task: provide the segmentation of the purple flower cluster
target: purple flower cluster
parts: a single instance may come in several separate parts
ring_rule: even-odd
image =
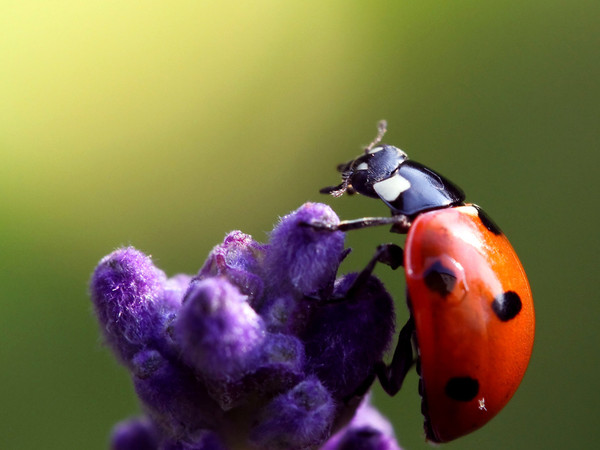
[[[390,424],[368,403],[367,391],[374,377],[374,367],[388,349],[394,330],[393,301],[379,280],[373,276],[350,291],[357,273],[336,278],[339,265],[346,254],[343,232],[326,231],[307,226],[314,222],[336,224],[340,220],[327,205],[308,203],[282,219],[271,234],[268,244],[259,244],[243,232],[233,231],[209,255],[196,277],[181,275],[169,278],[145,255],[132,247],[119,249],[101,260],[91,279],[91,296],[106,342],[130,372],[145,415],[119,423],[113,430],[111,445],[116,450],[135,449],[318,449],[333,450],[366,449],[389,450],[398,449]]]

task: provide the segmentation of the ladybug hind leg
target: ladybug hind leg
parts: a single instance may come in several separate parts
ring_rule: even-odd
[[[387,394],[391,396],[395,395],[400,389],[407,374],[415,362],[413,355],[412,338],[415,328],[412,316],[399,333],[399,337],[392,360],[388,367],[383,361],[376,365],[375,370],[382,387]]]
[[[397,245],[391,243],[379,245],[375,253],[369,262],[359,274],[341,299],[332,299],[325,303],[331,303],[341,301],[345,301],[350,298],[355,298],[360,294],[360,290],[365,287],[377,263],[382,263],[388,265],[394,270],[403,265],[404,253],[402,248]],[[376,362],[371,373],[345,401],[347,402],[352,398],[361,398],[367,393],[376,377],[381,380],[382,385],[387,386],[392,386],[388,389],[383,387],[389,393],[398,385],[394,393],[399,390],[402,380],[397,383],[384,381],[390,378],[397,380],[401,378],[395,375],[401,371],[403,379],[413,363],[407,364],[405,368],[401,368],[401,355],[405,350],[397,347],[395,351],[392,364],[388,367],[383,361]],[[412,347],[410,347],[410,337],[414,328],[410,319],[411,327],[408,323],[401,332],[400,342],[404,342],[404,335],[408,335],[409,347],[408,359],[412,359]]]
[[[386,393],[391,396],[395,395],[400,389],[405,378],[408,372],[415,363],[413,352],[412,338],[415,330],[414,320],[411,316],[400,332],[397,344],[390,364],[386,365],[383,361],[377,362],[374,368],[376,375]],[[365,285],[372,273],[377,263],[383,263],[389,266],[394,270],[403,265],[404,253],[402,248],[394,244],[385,244],[378,246],[374,255],[366,266],[359,274],[345,295],[350,298],[358,294],[360,289]],[[370,382],[366,381],[366,385],[370,386]]]

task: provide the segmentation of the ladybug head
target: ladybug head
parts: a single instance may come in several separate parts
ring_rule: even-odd
[[[369,197],[380,199],[390,208],[393,214],[399,214],[410,216],[429,210],[462,204],[465,198],[463,191],[440,174],[417,162],[408,160],[406,153],[396,147],[380,143],[386,130],[386,121],[381,121],[378,128],[379,132],[374,141],[366,148],[364,153],[352,161],[338,166],[338,170],[342,175],[342,184],[324,188],[320,192],[338,197],[346,192],[350,194],[359,193]]]
[[[382,191],[393,188],[397,190],[397,194],[411,186],[407,183],[403,185],[397,181],[402,181],[401,177],[396,177],[399,168],[407,158],[406,154],[394,146],[382,144],[374,147],[367,147],[364,154],[349,162],[338,166],[338,170],[342,175],[342,181],[341,185],[323,188],[320,193],[329,193],[336,197],[340,196],[345,192],[352,194],[357,192],[366,196],[377,198],[382,197]]]
[[[365,149],[364,154],[349,162],[338,166],[338,170],[342,175],[342,181],[340,185],[323,188],[320,192],[333,195],[335,197],[341,196],[345,191],[349,194],[359,193],[372,198],[382,198],[389,197],[389,191],[394,190],[397,197],[402,192],[410,187],[409,183],[401,177],[396,176],[399,169],[403,162],[407,160],[407,155],[401,150],[391,145],[379,144],[387,130],[387,122],[383,120],[378,123],[378,133],[375,139]]]

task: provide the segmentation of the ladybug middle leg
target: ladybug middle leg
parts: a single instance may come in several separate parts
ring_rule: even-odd
[[[393,396],[399,391],[408,372],[411,368],[415,361],[413,354],[412,338],[415,328],[413,319],[411,316],[402,329],[399,334],[398,342],[396,346],[392,360],[389,366],[382,361],[375,366],[375,371],[383,389],[388,395]]]
[[[344,296],[348,298],[353,298],[364,285],[371,276],[374,269],[377,263],[382,263],[388,265],[394,270],[403,265],[403,259],[404,253],[402,248],[394,244],[382,244],[377,247],[376,252],[364,269],[360,272],[355,280]]]

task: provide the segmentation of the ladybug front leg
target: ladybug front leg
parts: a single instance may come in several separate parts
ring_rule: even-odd
[[[394,215],[390,217],[365,217],[358,219],[340,221],[338,224],[333,224],[315,221],[316,222],[306,223],[301,225],[312,227],[317,230],[332,231],[343,231],[343,232],[365,228],[376,226],[388,225],[392,225],[391,231],[405,235],[410,227],[411,221],[408,216],[402,215]]]
[[[387,394],[391,396],[395,395],[400,389],[407,374],[410,369],[415,362],[413,355],[412,338],[414,331],[414,319],[411,317],[400,332],[398,342],[393,355],[392,361],[388,367],[384,362],[380,362],[375,368],[377,376],[379,379],[382,387]]]

